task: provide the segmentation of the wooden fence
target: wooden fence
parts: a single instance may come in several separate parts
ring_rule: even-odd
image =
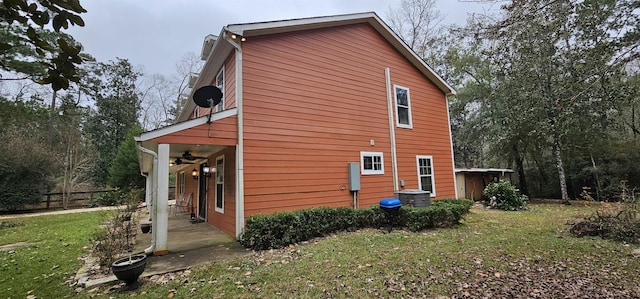
[[[115,191],[115,189],[107,189],[103,190],[81,191],[70,192],[70,196],[67,208],[71,209],[87,207],[98,200],[96,199],[100,194]],[[25,205],[24,210],[38,210],[59,209],[63,208],[62,192],[53,192],[51,193],[47,193],[43,195],[43,199],[40,203]]]
[[[71,192],[69,201],[67,207],[69,209],[85,208],[98,203],[98,198],[100,194],[114,191],[117,189],[103,189],[105,190],[79,191]],[[43,197],[41,202],[34,204],[27,204],[21,209],[15,212],[21,213],[24,212],[48,210],[59,210],[64,208],[62,198],[63,192],[52,192],[43,194]],[[169,187],[169,198],[172,199],[175,193],[175,187]],[[0,214],[6,213],[6,210],[0,210]]]
[[[11,212],[0,208],[0,214],[11,213],[25,213],[46,210],[59,210],[64,209],[64,205],[62,201],[62,195],[65,193],[59,192],[53,192],[49,193],[42,194],[42,201],[38,203],[25,205],[22,209]],[[103,190],[81,191],[70,192],[71,197],[67,205],[67,209],[73,209],[86,208],[93,204],[98,204],[98,197],[103,193],[114,191],[116,189],[107,189]],[[169,187],[169,199],[174,198],[176,188],[172,186],[173,187]]]

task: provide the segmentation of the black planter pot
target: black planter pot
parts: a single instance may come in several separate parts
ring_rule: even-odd
[[[113,262],[111,267],[114,275],[120,280],[124,281],[128,285],[135,283],[140,275],[143,273],[147,263],[147,256],[144,254],[136,254],[129,257],[122,258]]]
[[[145,234],[150,232],[151,228],[151,223],[141,223],[140,225],[142,233],[146,233]]]

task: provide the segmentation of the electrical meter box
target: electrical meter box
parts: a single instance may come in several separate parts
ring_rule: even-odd
[[[361,189],[360,176],[360,167],[359,162],[349,162],[348,165],[348,178],[349,190],[352,191],[358,191]]]

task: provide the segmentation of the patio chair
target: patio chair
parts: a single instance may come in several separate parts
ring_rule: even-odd
[[[174,216],[176,210],[179,209],[183,212],[188,212],[191,210],[192,194],[193,193],[187,193],[189,194],[184,194],[182,198],[177,202],[176,203],[174,210]]]

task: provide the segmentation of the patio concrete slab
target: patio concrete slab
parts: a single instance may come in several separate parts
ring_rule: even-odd
[[[224,233],[212,225],[205,222],[191,223],[190,218],[190,213],[179,212],[175,213],[172,210],[169,216],[168,235],[168,244],[169,254],[160,256],[149,255],[147,261],[147,265],[141,277],[147,277],[185,270],[197,266],[237,257],[249,255],[251,251],[244,248],[232,237]],[[115,282],[117,278],[112,275],[95,279],[89,279],[86,269],[81,271],[76,275],[80,285],[88,289],[92,289],[103,284]],[[133,253],[142,253],[151,243],[151,233],[143,234],[138,226]],[[146,209],[140,209],[138,217],[141,223],[148,222],[148,214]]]
[[[191,223],[190,218],[190,213],[170,211],[169,215],[168,234],[168,246],[169,254],[160,256],[149,256],[146,269],[142,276],[147,277],[159,274],[179,271],[196,266],[236,257],[248,255],[252,252],[244,248],[232,237],[224,233],[209,223],[203,222]],[[138,229],[135,246],[133,252],[143,252],[151,243],[151,233],[144,234]],[[149,218],[145,208],[139,218],[143,222]]]

